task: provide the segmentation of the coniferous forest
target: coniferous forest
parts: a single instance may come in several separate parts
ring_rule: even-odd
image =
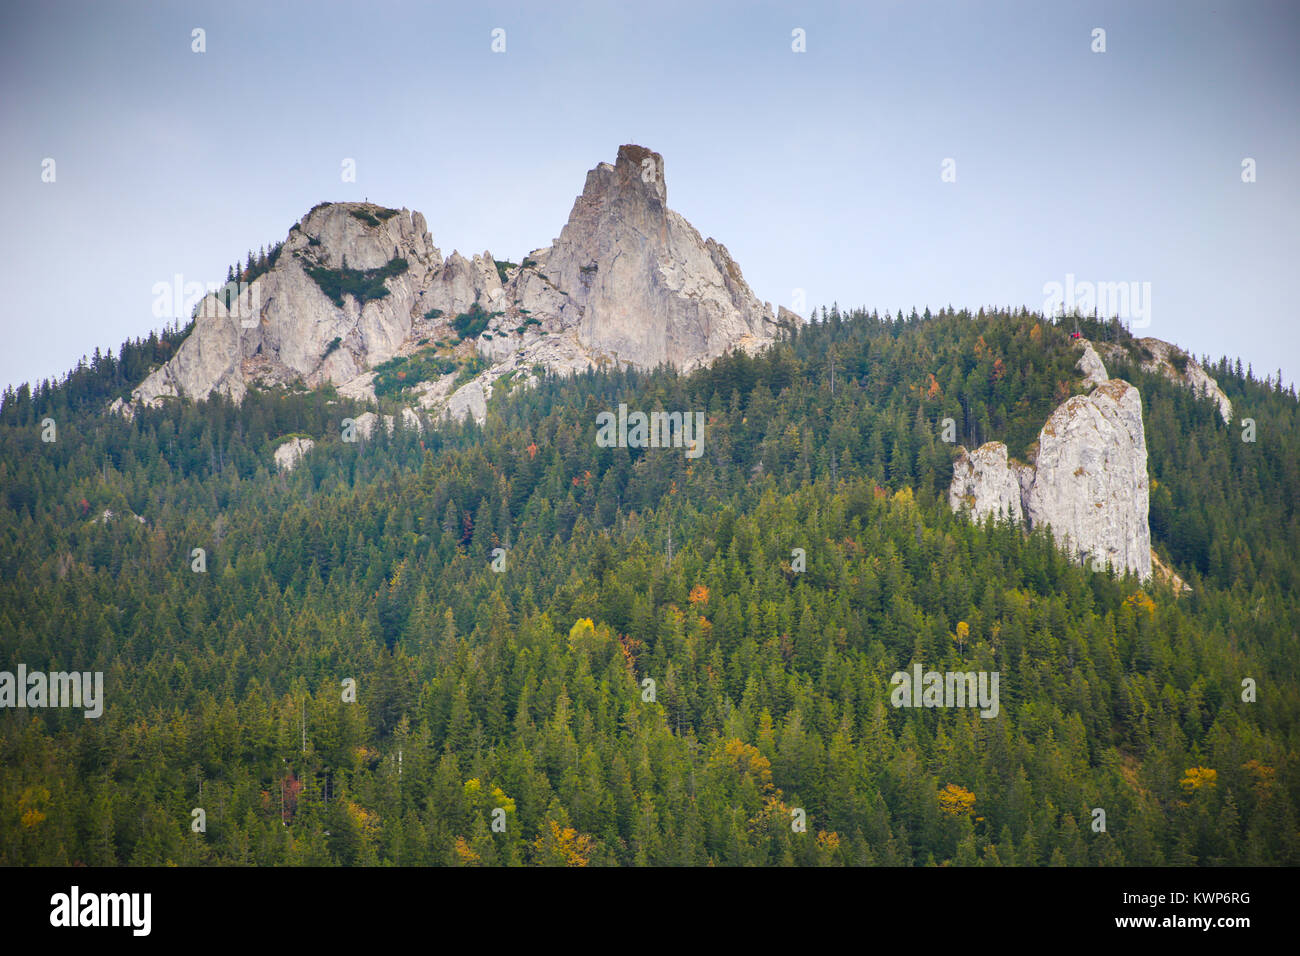
[[[339,423],[368,409],[327,389],[252,390],[243,403],[171,401],[126,420],[104,410],[173,353],[188,329],[178,327],[85,362],[61,380],[5,392],[0,415],[0,670],[103,671],[103,716],[63,708],[0,710],[0,864],[627,865],[1295,865],[1300,862],[1300,561],[1300,413],[1295,392],[1228,359],[1204,363],[1235,406],[1228,426],[1208,399],[1139,367],[1138,345],[1119,324],[1079,320],[1084,335],[1128,350],[1108,371],[1140,388],[1146,429],[1152,545],[1191,591],[1073,565],[1045,531],[954,516],[946,500],[956,446],[999,440],[1023,458],[1058,403],[1082,390],[1066,323],[1023,311],[887,315],[830,308],[759,356],[732,354],[695,373],[607,371],[496,392],[485,425],[446,424],[343,442]],[[944,671],[999,671],[1001,713],[891,707],[890,675],[918,663]],[[598,448],[595,417],[618,406],[706,412],[707,432],[698,459],[671,448]],[[272,452],[289,435],[317,442],[292,473],[277,471]],[[1255,441],[1243,441],[1242,417],[1256,422]]]

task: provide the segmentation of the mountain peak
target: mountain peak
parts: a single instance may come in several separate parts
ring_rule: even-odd
[[[722,244],[704,239],[684,218],[667,208],[663,157],[645,146],[621,145],[614,164],[600,163],[590,171],[559,238],[518,265],[496,261],[489,251],[468,259],[454,251],[444,262],[420,213],[358,201],[319,203],[292,227],[272,267],[242,292],[236,308],[201,308],[190,336],[167,364],[153,372],[132,395],[146,404],[170,395],[205,398],[215,391],[240,401],[248,384],[336,384],[345,395],[376,398],[376,365],[421,357],[394,382],[379,382],[386,394],[402,390],[427,409],[483,419],[494,380],[514,371],[514,382],[530,382],[536,365],[564,374],[608,364],[648,368],[667,363],[688,370],[735,348],[754,349],[774,341],[780,328],[770,306],[757,300]]]

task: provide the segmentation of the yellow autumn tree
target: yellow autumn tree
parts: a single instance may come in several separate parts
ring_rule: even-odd
[[[959,646],[959,650],[962,654],[964,660],[964,646],[969,637],[969,626],[967,622],[959,621],[956,626],[956,631],[952,636]]]
[[[720,752],[715,752],[710,759],[710,765],[714,767],[728,767],[734,769],[742,779],[747,778],[751,780],[759,793],[767,793],[773,789],[771,763],[757,748],[733,737],[725,742]]]
[[[1204,789],[1208,790],[1217,787],[1217,770],[1197,766],[1188,769],[1185,775],[1179,782],[1184,791],[1190,793]]]
[[[469,844],[463,836],[458,836],[455,841],[454,850],[458,864],[464,866],[475,866],[481,864],[481,857]]]
[[[1141,610],[1146,612],[1148,616],[1154,616],[1155,612],[1155,605],[1153,600],[1146,594],[1142,592],[1138,592],[1125,599],[1123,606],[1132,608],[1136,611]]]
[[[345,805],[348,816],[363,836],[367,838],[374,838],[378,833],[380,828],[378,815],[353,801],[346,801]]]
[[[595,652],[600,650],[608,644],[610,639],[608,628],[603,625],[598,628],[590,618],[581,618],[576,621],[569,633],[569,645],[571,650],[578,652]]]
[[[938,800],[941,811],[946,814],[953,817],[967,816],[972,812],[976,798],[973,793],[957,785],[949,783],[939,792]]]
[[[839,851],[841,843],[839,835],[836,831],[818,831],[816,837],[816,841],[820,850],[827,856],[831,856]]]
[[[536,863],[545,866],[559,866],[582,867],[587,866],[594,847],[594,841],[590,836],[580,833],[572,827],[561,827],[555,820],[548,818],[540,836],[534,843],[534,847],[537,852]]]
[[[27,787],[20,795],[18,803],[21,825],[28,830],[37,826],[46,819],[46,815],[43,811],[50,799],[50,791],[43,787]]]

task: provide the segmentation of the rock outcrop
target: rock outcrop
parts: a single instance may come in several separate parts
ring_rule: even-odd
[[[364,440],[369,440],[373,435],[377,426],[382,422],[386,432],[391,435],[396,427],[397,416],[391,415],[381,415],[368,411],[357,416],[354,421],[355,434]],[[403,428],[419,432],[423,432],[423,424],[418,415],[412,408],[406,407],[401,410],[400,415]]]
[[[1023,521],[1019,471],[1022,466],[1009,464],[1007,448],[1002,442],[989,442],[970,452],[959,446],[959,455],[954,464],[954,478],[949,490],[949,503],[954,511],[966,510],[975,521],[983,521],[987,516],[1002,517],[1018,522]]]
[[[1147,461],[1140,394],[1134,386],[1113,378],[1095,387],[1089,395],[1071,397],[1054,411],[1040,432],[1033,466],[1010,461],[1004,444],[992,441],[969,453],[962,448],[956,461],[948,501],[955,512],[965,511],[978,520],[989,514],[1001,514],[1034,527],[1050,526],[1057,541],[1076,559],[1100,570],[1110,563],[1118,572],[1133,571],[1144,581],[1152,576]]]
[[[311,438],[293,437],[279,445],[274,452],[274,460],[278,468],[282,471],[290,471],[294,469],[303,456],[314,447],[315,442]]]
[[[496,381],[508,377],[511,386],[532,384],[539,369],[568,374],[607,364],[649,368],[666,363],[688,371],[732,349],[757,349],[770,343],[797,317],[758,301],[724,246],[702,236],[682,217],[668,208],[662,156],[640,146],[621,146],[615,164],[602,163],[592,170],[558,239],[516,264],[499,262],[487,251],[468,259],[454,251],[444,262],[420,213],[355,202],[320,204],[293,227],[269,268],[229,302],[215,294],[202,301],[193,328],[172,359],[149,375],[133,392],[133,402],[154,403],[170,395],[202,399],[218,393],[240,402],[250,385],[335,385],[344,397],[375,399],[376,365],[421,353],[424,368],[452,369],[402,387],[409,397],[435,413],[483,420]],[[113,411],[129,415],[130,406],[114,405]]]
[[[410,337],[419,320],[423,295],[445,268],[419,214],[362,203],[319,204],[291,229],[272,268],[247,285],[232,303],[215,294],[202,300],[192,331],[171,359],[132,392],[135,400],[149,404],[166,395],[206,398],[216,392],[241,402],[249,383],[284,385],[300,380],[308,386],[346,383],[374,365],[393,357]],[[370,276],[370,295],[342,292],[349,282],[358,288]]]
[[[602,163],[588,173],[583,193],[576,199],[567,224],[551,248],[530,254],[534,269],[566,294],[559,308],[564,325],[575,328],[581,345],[594,353],[643,368],[667,363],[688,370],[733,348],[771,340],[778,329],[772,311],[755,298],[725,247],[711,239],[706,240],[682,217],[668,208],[663,156],[637,145],[620,147],[615,165]],[[546,300],[534,300],[544,310]]]
[[[1068,552],[1101,568],[1108,563],[1120,571],[1134,571],[1144,580],[1150,577],[1149,487],[1142,407],[1138,389],[1121,380],[1108,380],[1086,396],[1073,396],[1056,409],[1040,432],[1033,483],[1023,505],[1031,527],[1049,526]]]
[[[1137,352],[1135,357],[1126,346],[1112,343],[1100,343],[1100,347],[1107,357],[1116,360],[1135,360],[1144,371],[1156,373],[1175,383],[1191,389],[1199,396],[1210,398],[1216,405],[1220,416],[1226,425],[1232,422],[1232,404],[1215,379],[1209,375],[1192,355],[1174,344],[1155,338],[1148,337],[1134,340],[1131,347]]]
[[[1146,371],[1158,372],[1169,379],[1192,389],[1196,394],[1214,401],[1225,424],[1230,424],[1232,419],[1232,405],[1213,377],[1209,375],[1194,357],[1176,345],[1154,338],[1143,338],[1138,340],[1138,345],[1152,353],[1152,358],[1141,363],[1141,367]]]
[[[1083,374],[1083,383],[1086,388],[1091,388],[1108,380],[1108,374],[1104,364],[1090,342],[1085,339],[1079,339],[1083,347],[1083,352],[1076,366]]]

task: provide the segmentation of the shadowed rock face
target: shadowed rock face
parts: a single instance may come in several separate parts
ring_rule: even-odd
[[[1072,397],[1056,409],[1040,431],[1035,465],[1027,466],[1008,461],[1006,446],[992,441],[969,453],[962,449],[954,465],[954,477],[949,493],[950,507],[959,512],[965,509],[978,520],[989,514],[1003,514],[1015,520],[1026,520],[1030,527],[1050,526],[1057,541],[1074,557],[1100,569],[1108,562],[1120,571],[1135,571],[1144,581],[1151,576],[1147,459],[1141,402],[1138,390],[1123,380],[1111,379],[1095,387],[1089,395]]]
[[[483,334],[448,347],[446,355],[464,361],[478,353],[489,367],[457,389],[453,373],[423,385],[416,398],[428,410],[483,420],[494,380],[514,371],[517,384],[530,384],[537,366],[566,375],[605,363],[650,368],[665,362],[689,370],[735,348],[754,349],[774,341],[781,327],[768,305],[758,302],[724,247],[700,234],[668,206],[662,156],[641,146],[621,146],[615,165],[602,163],[588,173],[585,187],[555,245],[532,252],[519,267],[499,266],[489,251],[468,259],[455,252],[444,261],[419,214],[362,203],[323,203],[292,228],[275,265],[243,292],[232,314],[216,296],[205,299],[193,330],[171,360],[148,376],[133,392],[133,400],[150,404],[168,395],[203,399],[217,392],[240,402],[250,384],[334,384],[351,397],[374,397],[371,368],[391,358],[412,353],[429,341],[457,341],[451,322],[459,315],[478,309],[488,322]],[[395,273],[382,279],[386,294],[331,296],[313,276],[315,270],[379,270],[388,267]]]

